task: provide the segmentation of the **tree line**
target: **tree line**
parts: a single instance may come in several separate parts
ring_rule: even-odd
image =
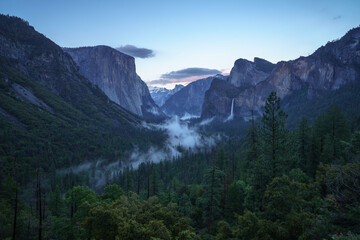
[[[295,130],[289,130],[286,126],[287,114],[281,109],[280,98],[273,91],[266,101],[264,112],[260,120],[253,119],[246,135],[241,141],[225,141],[215,148],[196,153],[185,149],[181,157],[157,163],[141,163],[137,169],[128,167],[111,179],[100,192],[94,192],[90,186],[78,186],[87,184],[85,180],[75,176],[59,181],[47,175],[39,168],[36,172],[36,177],[28,187],[20,188],[20,176],[26,171],[16,159],[8,159],[2,167],[1,187],[0,238],[14,239],[277,239],[360,239],[360,129],[350,131],[347,120],[334,103],[310,125],[304,117]]]

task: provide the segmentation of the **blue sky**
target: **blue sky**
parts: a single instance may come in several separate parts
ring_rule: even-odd
[[[171,88],[176,82],[190,81],[216,71],[228,73],[231,69],[235,60],[241,57],[252,61],[254,57],[260,57],[275,63],[282,60],[289,60],[308,55],[327,42],[341,37],[350,29],[360,25],[360,0],[331,0],[265,1],[255,0],[251,1],[231,0],[216,1],[212,0],[175,0],[161,1],[151,0],[143,1],[131,0],[127,1],[93,0],[50,1],[46,0],[0,0],[0,13],[14,15],[26,20],[40,32],[62,47],[72,47],[102,45],[107,45],[115,48],[127,45],[153,50],[150,58],[136,58],[137,72],[144,81],[152,81],[168,83],[166,86]],[[182,79],[169,77],[172,73],[185,72],[190,69],[188,78]],[[200,68],[204,75],[198,73],[191,77],[194,69]]]

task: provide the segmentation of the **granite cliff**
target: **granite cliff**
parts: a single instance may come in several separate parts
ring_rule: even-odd
[[[263,59],[255,58],[253,62],[249,61],[245,59],[239,59],[235,61],[234,66],[231,71],[228,81],[233,85],[237,87],[246,86],[254,86],[258,83],[266,79],[270,74],[273,69],[274,69],[275,65]]]
[[[136,73],[135,63],[135,59],[132,57],[122,53],[115,49],[105,46],[94,46],[96,47],[63,48],[73,59],[79,67],[80,73],[101,89],[111,100],[133,113],[148,119],[154,119],[163,118],[164,115],[151,97],[149,90],[147,86]]]
[[[241,59],[237,60],[227,81],[213,81],[212,85],[206,93],[204,103],[202,109],[202,118],[209,118],[215,116],[224,117],[229,116],[232,99],[234,99],[234,116],[239,117],[246,118],[251,116],[251,111],[254,110],[255,115],[260,115],[266,99],[271,91],[276,91],[281,98],[294,98],[296,94],[305,92],[306,100],[316,99],[323,96],[329,92],[334,91],[347,84],[359,81],[360,73],[360,28],[356,28],[349,31],[345,36],[338,40],[330,42],[316,50],[312,55],[287,62],[283,61],[274,65],[266,61],[255,58],[254,62]],[[294,104],[301,108],[301,101]]]

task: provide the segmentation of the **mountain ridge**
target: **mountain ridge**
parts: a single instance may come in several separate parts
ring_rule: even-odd
[[[232,99],[235,99],[234,113],[236,117],[247,118],[251,116],[253,110],[256,116],[260,116],[263,110],[264,103],[270,92],[275,91],[282,98],[287,97],[298,92],[302,89],[306,89],[307,99],[315,99],[322,96],[326,93],[337,89],[341,86],[358,80],[360,75],[360,47],[359,43],[360,33],[360,28],[358,27],[347,32],[343,37],[338,40],[330,42],[316,50],[314,53],[307,57],[300,57],[294,60],[288,61],[281,61],[274,65],[273,69],[266,78],[261,77],[252,79],[255,84],[247,84],[247,82],[242,82],[234,85],[234,81],[228,81],[231,85],[225,85],[230,89],[226,92],[232,92],[236,87],[236,94],[231,96],[221,89],[217,90],[219,84],[212,86],[206,94],[202,111],[202,118],[210,118],[215,116],[225,118],[229,113],[228,109]],[[244,76],[247,72],[237,66],[238,59],[235,63],[229,78],[232,79],[234,74]],[[251,76],[256,76],[256,71],[250,69]],[[220,106],[226,106],[226,112],[224,107]]]
[[[213,76],[202,79],[200,79],[190,83],[179,91],[170,97],[161,108],[166,114],[171,115],[176,115],[181,117],[186,115],[199,116],[201,115],[201,110],[204,99],[205,92],[209,89],[212,81],[216,78],[224,79],[227,77],[219,74],[214,76]]]

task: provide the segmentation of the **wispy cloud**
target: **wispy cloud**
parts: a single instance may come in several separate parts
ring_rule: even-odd
[[[206,78],[214,75],[212,74],[210,75],[196,76],[186,77],[188,78],[176,79],[161,79],[150,81],[147,82],[148,85],[159,85],[176,84],[182,84],[187,85],[187,84],[197,80]]]
[[[200,68],[185,68],[187,69],[183,69],[175,71],[174,71],[167,73],[161,75],[161,79],[180,79],[197,76],[214,75],[219,74],[222,72],[216,69]]]
[[[122,46],[118,48],[117,49],[117,50],[124,53],[137,58],[150,58],[155,56],[155,54],[153,50],[146,48],[140,48],[133,45],[124,45],[126,46]]]
[[[342,17],[342,15],[339,15],[335,16],[331,19],[334,20],[337,21],[335,20],[340,20]]]
[[[158,84],[163,85],[169,84],[174,82],[173,81],[168,79],[159,79],[157,80],[147,81],[147,84],[152,85]]]
[[[146,82],[149,85],[164,85],[171,84],[182,83],[186,84],[194,81],[212,76],[217,74],[221,74],[223,72],[221,71],[216,69],[200,68],[186,68],[180,70],[169,72],[161,75],[160,79],[155,80]]]

